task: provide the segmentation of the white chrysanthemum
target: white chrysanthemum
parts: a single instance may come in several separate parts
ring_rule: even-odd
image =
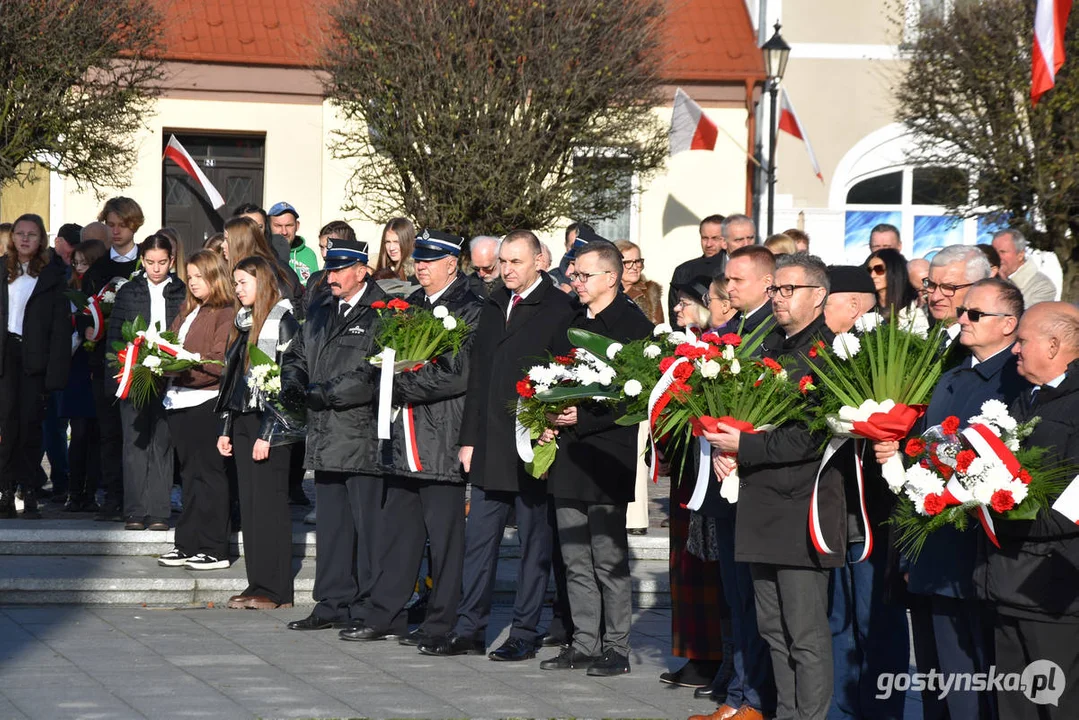
[[[148,355],[143,361],[142,363],[145,367],[153,369],[159,367],[161,364],[161,359],[154,355]]]
[[[623,348],[623,345],[619,343],[613,343],[609,345],[606,351],[606,357],[609,359],[614,359],[617,355]]]
[[[106,291],[102,296],[101,301],[107,304],[115,304],[116,293],[112,291]]]
[[[700,369],[702,377],[709,379],[717,377],[720,373],[722,369],[721,365],[713,360],[707,360],[702,364]]]
[[[787,380],[789,376],[787,370],[784,369],[775,374],[778,380],[784,381]]]
[[[603,385],[608,386],[614,382],[616,375],[615,371],[611,368],[607,367],[599,371],[599,375],[600,381]]]
[[[653,359],[659,356],[661,352],[660,348],[657,345],[651,344],[644,347],[643,352],[644,357],[651,359]]]
[[[457,321],[454,317],[450,316],[445,316],[442,320],[443,327],[447,330],[454,330],[457,326]]]
[[[667,337],[667,342],[673,345],[677,345],[692,342],[694,338],[691,334],[680,331],[673,331]]]
[[[980,409],[980,415],[993,419],[999,418],[1008,415],[1008,408],[1002,401],[995,399],[991,399],[984,402]]]
[[[1007,448],[1014,453],[1019,451],[1020,445],[1018,438],[1011,436],[1003,440]]]
[[[449,313],[448,309],[444,306],[439,306],[434,307],[433,312],[434,317],[439,319],[443,319],[448,317]]]
[[[845,360],[857,355],[861,348],[860,341],[853,333],[841,333],[834,338],[832,346],[833,350],[837,357]]]
[[[276,376],[267,380],[264,387],[269,393],[279,394],[281,390],[281,376]]]
[[[1026,484],[1019,480],[1012,480],[1008,485],[1006,489],[1010,490],[1017,506],[1025,500],[1027,496],[1029,488]]]
[[[854,328],[865,333],[871,332],[883,322],[882,316],[875,311],[866,313],[859,317],[855,322]]]
[[[906,471],[904,478],[905,483],[908,488],[917,495],[923,498],[929,494],[938,494],[942,492],[944,488],[944,482],[938,475],[930,470],[919,465],[914,465]]]
[[[543,385],[549,387],[560,380],[565,379],[569,377],[569,373],[563,366],[557,365],[540,365],[534,367],[529,370],[528,375],[531,381],[537,385]]]
[[[994,461],[986,464],[986,469],[972,489],[973,496],[979,503],[989,504],[995,492],[1002,489],[1011,489],[1012,478],[1002,464]]]
[[[624,384],[624,391],[627,397],[637,397],[643,390],[642,384],[637,379],[631,379]]]
[[[741,367],[739,362],[737,359],[733,359],[729,366],[730,373],[733,375],[739,375]]]
[[[672,327],[666,323],[662,323],[655,326],[653,332],[653,337],[658,337],[672,333]]]

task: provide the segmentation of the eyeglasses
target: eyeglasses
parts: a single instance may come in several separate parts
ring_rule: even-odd
[[[984,317],[1014,317],[1014,315],[1009,313],[1000,313],[988,312],[962,306],[957,306],[956,311],[956,319],[961,317],[966,313],[971,323],[977,323]]]
[[[823,286],[815,285],[803,285],[787,284],[785,285],[777,286],[775,285],[768,287],[766,291],[769,296],[773,298],[778,295],[784,298],[790,298],[793,296],[795,289],[814,288],[819,288]]]
[[[954,296],[957,290],[973,286],[973,282],[961,284],[938,284],[926,278],[922,283],[923,289],[930,293],[938,290],[945,297],[950,297]]]
[[[473,265],[474,269],[478,272],[485,274],[493,274],[496,270],[498,266],[498,261],[489,266]]]
[[[623,267],[627,269],[636,268],[643,268],[644,262],[644,258],[638,258],[640,259],[624,260],[622,262]]]
[[[589,273],[576,272],[568,274],[567,277],[571,283],[586,282],[593,277],[600,275],[609,274],[611,270],[606,270]]]
[[[884,275],[886,272],[886,266],[882,264],[867,267],[867,269],[871,274],[876,275]]]

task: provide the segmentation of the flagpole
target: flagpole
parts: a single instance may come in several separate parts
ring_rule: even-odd
[[[777,112],[778,79],[773,78],[770,85],[770,110],[768,184],[767,217],[767,236],[771,236],[773,232],[774,216],[774,202],[776,175],[776,166],[775,162],[776,154]]]

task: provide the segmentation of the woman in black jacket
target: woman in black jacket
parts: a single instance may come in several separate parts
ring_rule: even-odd
[[[130,400],[120,400],[120,407],[124,440],[123,449],[124,515],[126,530],[169,530],[170,494],[174,478],[174,456],[165,411],[161,402],[150,402],[138,410]],[[122,325],[140,316],[151,327],[166,331],[176,318],[186,295],[185,285],[172,273],[175,257],[174,245],[167,236],[155,234],[143,241],[139,249],[144,274],[123,285],[117,293],[109,323],[108,336],[109,348],[115,342],[123,342]],[[108,378],[108,386],[115,393],[115,379]]]
[[[291,567],[291,519],[288,504],[289,447],[270,445],[271,415],[260,411],[254,389],[248,383],[250,365],[247,344],[254,343],[280,366],[282,355],[299,331],[299,326],[292,314],[290,303],[279,294],[276,274],[271,262],[261,257],[248,257],[237,262],[233,273],[235,291],[240,304],[225,359],[226,365],[215,410],[222,420],[216,447],[222,456],[235,456],[240,503],[248,586],[242,594],[229,598],[228,607],[235,609],[269,609],[292,606],[293,590]]]
[[[70,366],[72,334],[69,304],[64,296],[65,278],[61,270],[48,262],[46,229],[39,215],[24,214],[12,226],[12,239],[6,254],[0,257],[0,269],[6,282],[4,291],[0,293],[0,517],[15,518],[14,485],[16,477],[29,480],[23,487],[24,518],[39,518],[36,480],[42,454],[42,426],[46,405],[46,392],[64,388]]]

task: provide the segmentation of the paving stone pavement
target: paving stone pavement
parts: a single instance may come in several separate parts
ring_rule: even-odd
[[[0,606],[0,720],[171,718],[528,718],[585,717],[678,718],[715,709],[709,702],[693,700],[692,691],[660,684],[658,674],[682,662],[670,656],[670,610],[642,610],[635,612],[632,635],[631,674],[614,678],[591,678],[582,671],[540,671],[537,660],[499,664],[477,656],[432,659],[391,641],[361,643],[340,641],[335,630],[300,632],[286,630],[285,622],[305,616],[305,609],[264,612],[215,609],[176,610],[126,606]],[[492,646],[508,637],[511,607],[495,606],[488,638]],[[541,649],[540,659],[555,655],[555,648]]]

